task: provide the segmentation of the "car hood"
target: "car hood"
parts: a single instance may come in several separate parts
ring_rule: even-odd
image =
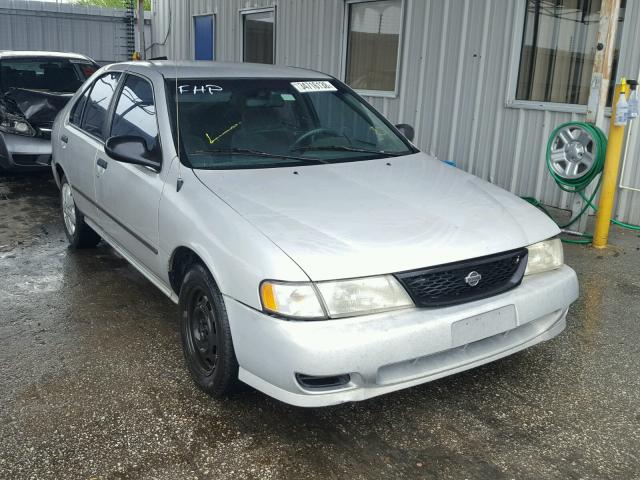
[[[52,93],[20,88],[12,88],[0,97],[0,105],[10,113],[21,115],[32,125],[38,127],[50,127],[59,111],[66,105],[73,95],[72,93]]]
[[[285,168],[238,170],[194,170],[204,184],[277,245],[315,281],[399,272],[467,259],[523,247],[559,234],[556,224],[526,202],[506,191],[424,154],[376,160]]]

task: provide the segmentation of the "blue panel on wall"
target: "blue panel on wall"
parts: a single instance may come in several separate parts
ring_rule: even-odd
[[[194,42],[195,60],[214,60],[214,22],[213,15],[194,16]]]

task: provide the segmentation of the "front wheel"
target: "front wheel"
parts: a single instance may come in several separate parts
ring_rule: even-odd
[[[85,223],[83,214],[76,207],[72,189],[67,179],[63,176],[61,180],[61,211],[65,232],[71,248],[74,249],[95,247],[99,243],[100,239],[99,235],[90,227]]]
[[[237,383],[238,365],[235,355],[228,319],[223,297],[209,272],[201,264],[196,264],[188,271],[181,286],[179,302],[181,314],[181,334],[184,357],[192,377],[202,390],[215,397],[221,397],[229,393]]]

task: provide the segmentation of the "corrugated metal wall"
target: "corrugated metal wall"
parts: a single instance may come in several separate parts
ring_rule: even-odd
[[[416,143],[423,150],[435,153],[439,158],[455,160],[460,167],[520,195],[534,196],[551,205],[568,207],[572,198],[559,190],[546,171],[544,154],[547,138],[553,127],[565,121],[583,119],[581,114],[506,107],[506,93],[515,25],[523,22],[517,0],[405,0],[399,94],[397,98],[367,98],[370,102],[392,121],[414,124],[417,134]],[[154,46],[154,54],[180,59],[191,58],[191,15],[216,13],[216,60],[240,60],[240,9],[276,6],[276,63],[320,70],[341,77],[342,42],[345,8],[343,0],[154,0],[152,18],[154,41],[162,43],[170,23],[171,31],[165,46]],[[640,72],[640,1],[628,1],[623,32],[619,71],[633,78]],[[625,182],[640,189],[640,134],[638,124],[632,127]],[[621,191],[616,217],[640,224],[640,192]]]
[[[0,0],[0,49],[17,50],[38,50],[74,52],[87,55],[100,63],[123,61],[128,59],[127,51],[126,26],[124,22],[124,10],[105,9],[92,7],[86,7],[62,3],[16,0]]]

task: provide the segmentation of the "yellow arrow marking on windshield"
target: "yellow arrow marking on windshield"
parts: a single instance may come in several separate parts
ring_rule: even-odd
[[[216,137],[212,139],[206,131],[205,135],[209,143],[209,144],[213,144],[219,140],[222,137],[239,126],[242,122],[237,122],[239,123],[234,124],[227,129],[219,135]]]

